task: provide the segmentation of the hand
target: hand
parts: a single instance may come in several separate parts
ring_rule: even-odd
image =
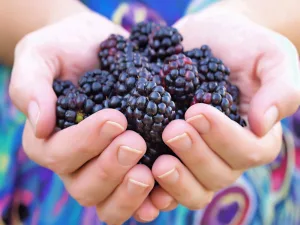
[[[56,133],[52,133],[55,125],[55,111],[56,97],[52,89],[53,78],[60,76],[77,82],[79,76],[88,70],[94,68],[97,63],[97,53],[100,43],[112,33],[127,35],[126,32],[101,16],[89,12],[70,17],[62,21],[28,35],[18,44],[15,54],[15,60],[10,87],[10,96],[17,107],[27,115],[28,119],[25,126],[23,137],[23,147],[29,158],[41,165],[50,169],[59,175],[71,195],[83,206],[96,206],[99,218],[109,224],[121,224],[137,212],[140,218],[154,218],[158,215],[158,211],[147,197],[154,184],[154,179],[149,169],[145,166],[136,164],[146,151],[146,145],[141,136],[131,131],[125,131],[127,127],[127,120],[120,112],[110,109],[103,110],[94,114],[77,125],[68,128]]]
[[[213,7],[205,12],[189,16],[178,22],[175,26],[183,34],[185,50],[191,49],[206,44],[211,47],[215,56],[222,59],[231,70],[231,81],[241,89],[241,111],[244,116],[249,119],[250,129],[243,128],[216,109],[210,106],[202,104],[197,104],[189,108],[185,115],[185,120],[174,121],[168,125],[163,134],[163,141],[178,155],[182,162],[171,156],[161,156],[155,163],[152,170],[154,177],[160,183],[160,188],[155,189],[151,195],[153,203],[158,209],[162,206],[159,201],[162,191],[165,198],[173,199],[171,208],[175,207],[177,202],[191,209],[201,209],[211,201],[214,192],[231,185],[245,170],[271,162],[278,155],[281,145],[281,127],[279,121],[283,118],[293,114],[299,106],[300,100],[300,77],[297,52],[292,44],[285,38],[252,22],[243,16],[232,12]]]

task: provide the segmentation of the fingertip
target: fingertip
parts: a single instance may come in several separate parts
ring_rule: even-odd
[[[180,161],[176,157],[169,155],[162,155],[157,159],[153,165],[152,170],[152,172],[153,176],[159,178],[168,173],[171,172],[178,167],[179,167]]]
[[[154,179],[150,170],[147,166],[140,164],[138,164],[132,168],[127,174],[126,176],[127,178],[137,182],[142,183],[146,185],[147,185],[147,189],[151,189],[150,190],[154,187]]]
[[[176,208],[177,204],[176,200],[168,193],[163,189],[160,187],[155,187],[155,188],[151,193],[150,198],[152,202],[152,203],[158,210],[167,211],[171,210],[175,208]]]
[[[182,120],[173,120],[175,121],[171,121],[164,130],[162,134],[163,141],[166,143],[171,138],[178,135],[182,134],[188,127],[189,126],[186,121]]]
[[[99,121],[110,121],[114,122],[118,124],[122,127],[124,131],[127,129],[127,125],[128,125],[126,117],[119,111],[115,109],[103,109],[90,116],[90,118],[98,117],[94,120]]]
[[[156,219],[159,215],[159,211],[153,204],[151,200],[147,197],[140,207],[136,212],[134,216],[135,219],[139,222],[143,223],[150,222]]]

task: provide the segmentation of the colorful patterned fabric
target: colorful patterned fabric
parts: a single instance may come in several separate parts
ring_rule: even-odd
[[[295,225],[300,224],[300,117],[300,109],[296,114],[282,122],[284,126],[283,144],[281,152],[275,161],[268,165],[247,171],[235,184],[217,193],[210,205],[203,210],[191,211],[181,205],[175,211],[162,213],[155,221],[148,224],[159,225],[237,225],[243,224],[258,225]],[[22,133],[25,117],[14,108],[8,96],[8,85],[10,77],[10,70],[0,66],[0,197],[0,224],[49,225],[96,225],[105,224],[98,220],[94,208],[84,208],[80,206],[67,193],[60,179],[52,172],[39,166],[27,158],[22,149],[21,144]],[[169,0],[161,1],[124,1],[112,0],[106,1],[92,0],[83,1],[94,10],[104,15],[128,29],[135,23],[143,20],[164,21],[168,24],[172,24],[185,14],[195,12],[215,1],[210,0],[178,1]],[[131,219],[125,225],[135,225],[140,224]],[[169,10],[165,10],[167,4]]]

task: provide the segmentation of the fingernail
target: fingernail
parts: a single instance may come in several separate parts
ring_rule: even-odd
[[[210,128],[210,124],[208,120],[206,119],[204,115],[200,114],[192,117],[186,120],[189,123],[201,134],[204,134],[209,132]]]
[[[149,185],[135,180],[130,178],[128,181],[128,186],[127,184],[128,191],[130,194],[135,195],[142,194],[146,189],[147,187],[148,189]]]
[[[161,179],[166,183],[171,184],[172,184],[176,183],[179,178],[179,174],[176,168],[174,168],[169,171],[157,177]]]
[[[156,216],[145,217],[139,216],[140,219],[145,222],[149,222],[154,220],[158,215],[154,215]]]
[[[140,157],[141,157],[142,151],[138,150],[139,149],[134,149],[127,146],[121,146],[118,151],[118,160],[120,164],[124,166],[128,166],[136,164]]]
[[[192,146],[192,141],[187,133],[184,133],[168,140],[167,143],[171,145],[172,147],[177,149],[180,150],[187,150],[191,148]]]
[[[123,126],[118,123],[111,121],[107,121],[102,127],[100,133],[100,135],[105,135],[109,137],[111,137],[119,134],[123,132],[126,129]]]
[[[40,113],[39,107],[37,103],[35,101],[31,101],[28,106],[28,118],[33,128],[34,132],[36,132],[36,127],[39,119]]]
[[[265,127],[264,125],[265,131],[266,132],[268,132],[275,124],[278,118],[279,113],[277,107],[275,106],[273,106],[269,108],[265,113],[264,117],[265,123],[264,121]]]

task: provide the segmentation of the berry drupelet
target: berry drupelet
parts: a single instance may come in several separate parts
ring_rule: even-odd
[[[162,142],[162,133],[166,125],[171,121],[175,119],[175,103],[171,100],[171,96],[163,87],[158,85],[152,81],[148,81],[144,78],[140,78],[137,83],[135,89],[133,89],[127,103],[126,116],[129,121],[137,132],[143,136],[147,141],[158,142]]]
[[[103,70],[109,70],[111,65],[115,63],[115,58],[119,55],[126,51],[126,47],[127,49],[130,45],[130,48],[133,48],[133,50],[137,50],[137,48],[136,44],[127,41],[123,36],[114,34],[111,34],[107,39],[100,44],[100,50],[98,55],[100,60],[100,68]]]
[[[177,55],[173,55],[168,59],[168,63],[164,65],[163,69],[164,79],[164,83],[166,90],[170,93],[172,97],[177,103],[182,104],[189,104],[195,93],[196,89],[199,85],[199,78],[197,69],[195,65],[193,65],[192,60],[183,54],[179,54]]]
[[[66,95],[66,94],[76,88],[75,87],[75,86],[71,81],[67,80],[62,80],[56,79],[55,81],[54,79],[53,85],[53,89],[57,97],[61,96],[62,95]]]
[[[58,98],[56,108],[57,123],[57,127],[63,129],[79,123],[86,118],[93,112],[93,108],[96,104],[84,94],[79,92],[80,91],[73,91],[75,92],[70,92],[66,95],[62,95]]]
[[[150,65],[148,59],[140,54],[140,53],[135,52],[134,53],[132,49],[128,49],[123,53],[116,57],[116,60],[114,64],[111,64],[110,68],[110,72],[118,79],[121,73],[123,72],[127,72],[128,69],[134,67],[139,71],[144,68],[149,69],[150,67]]]
[[[168,57],[172,55],[182,53],[183,51],[183,47],[181,43],[183,39],[182,35],[178,32],[176,28],[165,26],[155,29],[152,33],[149,38],[149,47],[148,51],[149,51],[148,55],[150,56],[151,60],[158,58],[162,60],[164,60]]]
[[[159,143],[154,143],[147,141],[146,140],[147,150],[146,152],[139,162],[141,164],[143,164],[147,166],[148,168],[152,169],[152,167],[154,163],[159,156],[167,154],[168,155],[173,155],[175,156],[174,152],[166,145],[163,142]]]
[[[194,100],[193,98],[192,105],[198,103],[203,103],[211,105],[216,108],[222,112],[230,118],[238,123],[242,126],[246,126],[246,122],[242,119],[238,113],[238,110],[236,104],[234,104],[232,96],[228,93],[225,86],[224,85],[220,85],[216,82],[211,82],[207,83],[203,83],[195,93]]]
[[[209,82],[214,81],[218,82],[227,81],[229,77],[230,73],[230,72],[229,68],[225,66],[223,62],[219,59],[214,57],[207,57],[198,62],[198,69],[199,77],[201,82]]]
[[[207,45],[203,45],[199,48],[195,48],[189,51],[187,51],[184,53],[187,57],[191,58],[194,64],[197,65],[198,65],[199,62],[207,57],[213,57],[212,52],[209,46]]]
[[[101,104],[103,100],[112,95],[114,91],[114,87],[116,80],[113,75],[106,71],[98,69],[85,73],[79,80],[78,83],[83,93],[84,93],[97,104]]]
[[[138,47],[140,52],[141,52],[147,47],[149,40],[149,36],[154,30],[159,28],[162,25],[152,22],[143,22],[145,21],[138,23],[132,27],[129,38],[132,42],[136,43]]]

